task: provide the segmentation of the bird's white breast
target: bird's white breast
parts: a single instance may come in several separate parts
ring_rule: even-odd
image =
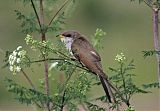
[[[71,52],[72,56],[73,54],[72,53],[71,46],[73,42],[73,39],[68,37],[64,37],[66,38],[61,38],[61,40],[64,44],[68,51]]]

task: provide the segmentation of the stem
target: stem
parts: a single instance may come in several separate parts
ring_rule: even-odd
[[[44,15],[43,4],[43,0],[40,0],[40,23],[42,27],[43,25],[43,27],[40,28],[42,28],[41,33],[41,35],[42,41],[46,41],[46,36],[45,35],[44,28],[43,29],[44,26]],[[45,73],[44,71],[45,79],[45,91],[47,96],[49,96],[49,86],[48,73],[48,64],[46,60],[45,54],[42,54],[44,58],[44,67]],[[49,101],[46,102],[48,103],[46,103],[48,111],[50,111]]]
[[[159,37],[158,24],[158,11],[159,13],[158,9],[153,9],[153,27],[154,39],[154,43],[155,51],[160,51],[159,42]],[[158,66],[158,79],[160,83],[160,55],[156,54]]]
[[[39,25],[41,31],[42,33],[42,29],[39,17],[36,9],[34,4],[33,0],[31,0],[31,3],[34,11]]]
[[[126,86],[125,79],[123,71],[123,63],[121,63],[120,73],[122,77],[122,79],[124,91],[126,93]],[[127,100],[128,100],[127,93],[126,95],[125,93],[126,99]]]
[[[64,87],[63,92],[62,101],[61,105],[62,103],[60,111],[63,111],[64,105],[65,107],[64,101],[65,103],[65,99],[66,91],[67,91],[65,85],[67,85],[73,74],[76,69],[76,65],[73,70],[68,77],[64,83]]]
[[[65,90],[62,97],[62,103],[60,111],[63,111],[64,106],[65,104],[64,105],[65,100],[66,90]]]
[[[144,0],[143,1],[146,5],[152,9],[152,3],[151,2],[147,0],[148,1]],[[149,2],[150,2],[150,3],[149,4]]]
[[[56,58],[58,59],[54,58],[47,58],[49,59],[45,59],[33,61],[29,62],[32,63],[43,62],[49,60],[53,60],[57,61],[64,60],[64,62],[66,62],[75,66],[81,69],[91,72],[91,71],[87,69],[84,67],[80,66],[76,64],[71,63],[70,61],[74,61],[76,60],[72,58],[68,59],[62,59]],[[95,75],[96,75],[96,74],[95,73]]]
[[[35,88],[35,87],[30,79],[24,71],[22,68],[21,71],[30,85],[34,90]]]
[[[69,1],[70,0],[66,0],[64,3],[59,9],[56,13],[52,18],[49,23],[48,26],[50,26],[53,21],[59,13]]]

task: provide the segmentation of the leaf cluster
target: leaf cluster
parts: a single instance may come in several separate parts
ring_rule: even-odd
[[[160,51],[150,50],[148,51],[142,51],[144,57],[147,58],[145,57],[156,55],[154,54],[160,55]]]

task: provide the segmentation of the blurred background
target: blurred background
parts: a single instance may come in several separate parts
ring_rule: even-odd
[[[115,57],[117,54],[123,52],[128,60],[134,59],[134,61],[136,68],[134,72],[137,75],[135,79],[136,84],[140,86],[142,84],[149,83],[157,81],[157,68],[156,57],[154,56],[144,59],[142,51],[147,50],[154,49],[153,41],[152,20],[152,10],[143,3],[141,5],[137,2],[130,2],[130,0],[80,0],[74,12],[71,17],[67,20],[65,29],[68,30],[72,29],[77,30],[86,36],[90,40],[96,29],[100,28],[107,33],[105,38],[103,42],[104,49],[99,52],[102,57],[104,69],[108,73],[108,67],[116,67]],[[2,67],[5,54],[4,50],[5,51],[10,50],[10,51],[14,50],[17,46],[21,45],[26,48],[27,51],[30,48],[26,46],[24,40],[25,35],[20,32],[20,23],[16,20],[16,16],[14,10],[19,8],[23,11],[31,10],[30,7],[23,7],[23,5],[18,2],[15,2],[15,0],[1,0],[0,7],[0,63],[1,61],[0,67]],[[5,87],[4,80],[6,76],[20,82],[24,81],[23,84],[27,86],[27,84],[22,75],[14,76],[12,75],[7,68],[5,69],[0,68],[0,111],[33,111],[34,107],[28,107],[19,103],[14,100],[14,95],[7,92]],[[133,97],[131,102],[137,111],[160,111],[159,105],[160,101],[159,91],[156,89],[151,89],[152,93],[148,94],[138,94]],[[36,73],[32,73],[32,78],[35,83],[38,83],[36,77],[43,77],[42,73],[43,69],[39,70],[39,68],[37,68],[41,75],[36,75]],[[54,40],[54,36],[48,36],[49,40]],[[97,92],[94,93],[97,94]]]

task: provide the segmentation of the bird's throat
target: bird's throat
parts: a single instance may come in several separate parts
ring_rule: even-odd
[[[72,52],[71,48],[72,42],[73,44],[73,39],[68,37],[64,37],[66,38],[61,38],[61,42],[62,41],[69,52]]]

